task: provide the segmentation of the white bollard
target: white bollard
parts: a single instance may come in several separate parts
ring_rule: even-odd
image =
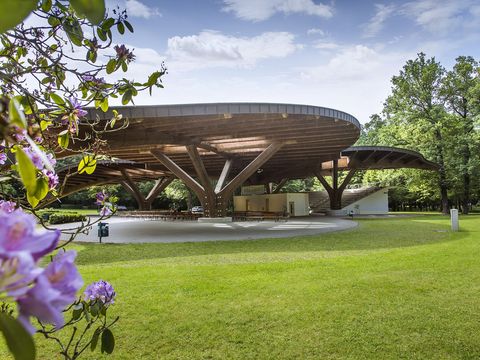
[[[451,220],[451,230],[455,232],[459,230],[459,222],[458,213],[458,209],[452,209],[450,210]]]

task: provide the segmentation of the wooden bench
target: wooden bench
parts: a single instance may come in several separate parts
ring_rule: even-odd
[[[245,211],[243,212],[235,212],[231,215],[234,221],[253,221],[274,220],[274,221],[287,220],[289,215],[282,212],[277,212],[255,211]]]

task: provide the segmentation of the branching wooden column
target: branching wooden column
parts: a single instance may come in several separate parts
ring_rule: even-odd
[[[332,179],[332,186],[328,183],[323,175],[318,171],[315,174],[329,195],[330,205],[330,210],[340,210],[342,207],[341,199],[342,201],[342,195],[346,187],[356,172],[356,169],[352,169],[350,170],[340,186],[339,187],[338,180],[339,173],[338,168],[338,160],[333,160]]]
[[[232,179],[228,183],[227,180],[234,161],[231,158],[227,159],[215,188],[212,187],[212,182],[207,173],[200,155],[195,145],[187,145],[186,148],[195,169],[197,180],[192,177],[175,163],[172,159],[158,150],[152,150],[151,153],[166,167],[186,184],[190,189],[194,191],[204,207],[204,215],[207,217],[225,217],[227,204],[234,191],[246,181],[251,176],[282,147],[282,143],[275,142],[270,145],[245,167]]]
[[[288,180],[287,178],[283,178],[276,186],[274,190],[272,192],[273,194],[277,194],[281,190]]]
[[[148,195],[145,198],[126,170],[120,169],[123,176],[123,181],[119,182],[124,188],[124,189],[132,195],[135,199],[137,203],[140,210],[151,210],[152,203],[159,194],[173,181],[173,177],[163,177],[157,180],[156,181],[154,186]]]

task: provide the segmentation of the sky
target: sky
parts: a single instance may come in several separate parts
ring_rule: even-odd
[[[430,57],[434,57],[448,69],[452,67],[457,56],[470,55],[480,61],[480,0],[458,0],[380,1],[256,0],[107,0],[107,7],[111,9],[118,6],[126,9],[136,32],[116,39],[134,49],[137,61],[131,67],[127,77],[140,81],[164,62],[169,72],[164,78],[165,89],[156,89],[150,97],[147,92],[138,96],[135,101],[137,105],[209,102],[262,102],[306,104],[334,108],[349,113],[365,124],[373,113],[381,112],[383,103],[390,92],[390,79],[397,75],[407,60],[415,58],[418,52],[424,52]]]

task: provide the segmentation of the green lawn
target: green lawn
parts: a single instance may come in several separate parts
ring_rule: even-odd
[[[303,359],[380,359],[403,358],[430,359],[480,359],[480,216],[461,217],[462,232],[448,233],[448,219],[440,216],[422,216],[410,218],[359,220],[360,226],[353,230],[316,236],[251,241],[174,244],[120,245],[75,245],[79,252],[78,262],[86,282],[101,278],[111,281],[118,293],[118,299],[111,312],[122,317],[114,330],[117,343],[112,359]],[[41,359],[53,359],[50,346],[37,337]],[[98,352],[87,354],[86,358],[97,359],[103,357]]]

